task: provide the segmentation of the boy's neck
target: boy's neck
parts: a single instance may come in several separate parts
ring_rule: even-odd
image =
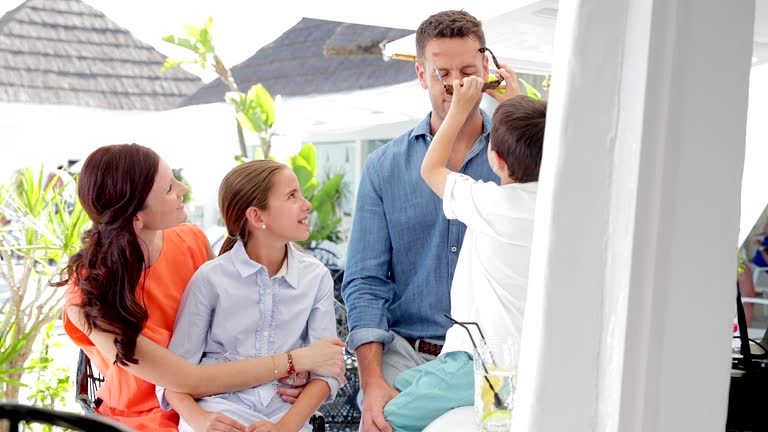
[[[272,277],[279,272],[287,256],[287,243],[269,239],[266,235],[262,236],[252,236],[252,239],[246,246],[246,253],[252,260],[262,265],[267,269],[269,277]]]

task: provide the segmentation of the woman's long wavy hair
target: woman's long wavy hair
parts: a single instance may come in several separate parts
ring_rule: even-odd
[[[93,225],[83,236],[81,250],[72,256],[64,272],[64,276],[57,286],[72,285],[79,287],[82,297],[81,307],[87,331],[97,330],[115,334],[114,343],[117,351],[115,363],[123,366],[139,363],[135,355],[137,339],[149,316],[143,301],[143,289],[139,284],[145,265],[144,253],[133,224],[134,217],[142,210],[155,181],[159,166],[160,158],[153,150],[136,144],[102,146],[87,157],[78,180],[78,196]]]
[[[223,179],[219,192],[219,205],[227,231],[227,236],[220,250],[219,256],[231,250],[238,240],[242,240],[246,245],[249,237],[248,224],[245,212],[251,207],[266,209],[274,175],[282,169],[289,169],[286,165],[270,160],[257,160],[245,163],[234,168]]]

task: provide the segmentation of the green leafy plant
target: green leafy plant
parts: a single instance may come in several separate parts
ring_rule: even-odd
[[[214,70],[231,91],[225,95],[225,100],[235,108],[240,149],[239,161],[249,158],[247,150],[243,129],[247,130],[256,134],[259,140],[259,155],[254,155],[255,158],[270,159],[271,141],[275,116],[275,103],[268,91],[260,84],[253,85],[246,93],[242,93],[239,89],[230,70],[216,53],[212,36],[213,20],[210,16],[202,27],[187,25],[183,26],[185,35],[167,35],[162,40],[187,50],[193,54],[193,58],[179,59],[167,58],[161,70],[165,71],[186,64],[194,64],[204,69],[211,63]]]
[[[183,59],[167,59],[163,68],[165,70],[185,64],[195,64],[204,69],[211,64],[218,75],[230,90],[225,96],[225,100],[235,108],[240,144],[240,154],[235,156],[236,163],[243,163],[250,160],[242,130],[246,130],[258,136],[259,144],[252,157],[256,159],[273,159],[271,142],[274,132],[273,128],[276,116],[276,104],[271,94],[260,83],[254,84],[245,94],[239,90],[231,72],[216,53],[212,38],[212,29],[213,21],[210,17],[202,27],[184,25],[185,35],[166,35],[162,40],[185,49],[193,54],[193,58]],[[289,158],[288,165],[292,167],[300,182],[303,195],[314,204],[310,216],[310,238],[301,245],[310,248],[325,240],[337,242],[342,238],[339,228],[341,221],[340,204],[343,197],[343,174],[331,176],[321,183],[317,178],[316,149],[312,144],[306,144],[298,154]]]
[[[288,161],[288,165],[292,168],[298,179],[304,196],[312,203],[313,209],[310,218],[311,229],[309,239],[299,244],[307,248],[312,248],[325,240],[337,242],[342,239],[341,232],[339,228],[342,218],[340,204],[343,197],[343,174],[333,175],[322,183],[317,178],[317,168],[316,147],[311,144],[305,144],[297,155],[291,156]]]
[[[16,331],[16,324],[12,322],[0,332],[0,383],[6,386],[23,387],[27,385],[17,379],[19,374],[22,374],[42,365],[38,362],[30,365],[16,366],[11,366],[10,364],[14,358],[22,354],[33,344],[35,335],[40,325],[34,326],[24,333],[20,334]],[[0,311],[3,315],[8,314],[7,308],[8,302],[7,300]]]
[[[541,98],[541,93],[534,87],[524,80],[520,78],[519,79],[520,83],[522,83],[523,87],[521,90],[523,94],[524,94],[534,99],[540,100]]]
[[[31,354],[33,346],[42,329],[60,315],[65,289],[50,287],[48,283],[70,256],[78,250],[82,235],[90,222],[79,202],[67,197],[67,189],[70,185],[56,177],[44,181],[44,170],[36,172],[31,169],[23,169],[10,182],[0,187],[0,212],[3,216],[0,232],[0,280],[8,285],[8,296],[1,311],[0,328],[0,363],[4,371],[0,385],[5,400],[18,400],[19,384],[23,375],[29,368],[27,361]]]
[[[65,405],[67,393],[73,388],[69,377],[71,369],[60,367],[53,367],[53,359],[50,353],[50,349],[61,345],[52,343],[52,337],[54,322],[46,324],[36,353],[37,357],[31,358],[29,362],[30,368],[36,372],[32,375],[36,381],[31,386],[33,390],[26,400],[34,405],[54,410],[58,406]],[[43,424],[42,431],[48,432],[53,430],[52,426]]]

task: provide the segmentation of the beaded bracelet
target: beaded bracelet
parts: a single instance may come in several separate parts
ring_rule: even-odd
[[[288,363],[287,376],[288,374],[287,382],[289,385],[293,385],[296,379],[296,373],[297,373],[294,365],[293,356],[290,350],[287,353]]]

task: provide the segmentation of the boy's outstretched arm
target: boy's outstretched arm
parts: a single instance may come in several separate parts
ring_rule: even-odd
[[[452,171],[446,167],[452,146],[460,130],[464,124],[469,114],[474,108],[481,95],[484,82],[480,77],[471,76],[464,78],[462,82],[456,80],[453,84],[454,93],[449,111],[429,147],[421,166],[421,175],[427,184],[436,194],[442,198],[447,177]]]

